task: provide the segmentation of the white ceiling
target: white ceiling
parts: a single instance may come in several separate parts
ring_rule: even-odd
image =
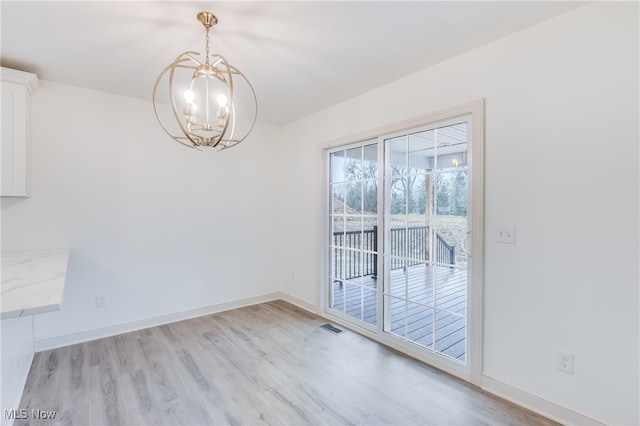
[[[203,9],[215,13],[221,22],[212,31],[212,52],[220,53],[245,74],[255,87],[260,107],[259,121],[275,124],[287,123],[564,12],[584,4],[575,2],[478,2],[433,1],[283,2],[259,1],[208,2],[128,1],[21,2],[1,0],[1,57],[3,66],[37,73],[40,78],[143,99],[150,99],[155,80],[160,71],[179,54],[188,50],[204,51],[204,30],[194,16]]]

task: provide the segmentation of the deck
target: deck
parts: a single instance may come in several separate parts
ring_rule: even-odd
[[[466,271],[446,267],[418,265],[391,271],[390,300],[389,332],[432,350],[435,339],[435,351],[464,362],[466,345]],[[379,281],[367,276],[344,281],[342,285],[338,282],[333,283],[334,308],[371,324],[376,324],[376,287]],[[434,305],[436,309],[434,316]]]

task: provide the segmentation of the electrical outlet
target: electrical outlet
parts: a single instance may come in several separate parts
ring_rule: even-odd
[[[106,297],[102,294],[98,294],[95,298],[95,303],[97,308],[101,308],[107,306],[107,304]]]
[[[574,354],[572,353],[561,350],[558,350],[557,355],[557,369],[566,373],[570,374],[574,374]]]
[[[511,244],[515,244],[515,226],[499,226],[496,228],[496,232],[495,241],[498,243]]]

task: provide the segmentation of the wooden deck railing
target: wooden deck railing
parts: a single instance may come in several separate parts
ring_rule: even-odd
[[[451,265],[455,265],[455,246],[449,245],[440,234],[436,233],[436,262],[443,263]]]
[[[377,274],[377,233],[377,225],[373,229],[361,231],[334,232],[333,237],[333,253],[334,271],[336,271],[336,279],[350,279],[358,277],[371,275],[375,278]],[[343,274],[341,266],[344,260],[345,270]],[[362,250],[357,252],[353,249]],[[340,250],[342,249],[351,249],[349,250]]]
[[[343,280],[366,276],[377,277],[377,253],[378,249],[377,234],[377,225],[373,229],[358,231],[333,232],[333,245],[334,279]],[[390,249],[392,270],[404,268],[422,263],[429,260],[429,226],[424,226],[395,228],[390,229],[391,236]],[[441,235],[436,232],[435,251],[435,261],[441,264],[455,265],[455,247],[447,243]],[[344,260],[345,270],[341,269]]]

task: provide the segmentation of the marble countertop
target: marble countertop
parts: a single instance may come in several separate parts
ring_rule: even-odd
[[[1,291],[1,319],[5,319],[59,310],[62,300],[69,254],[69,249],[50,249],[41,250],[2,252]]]

